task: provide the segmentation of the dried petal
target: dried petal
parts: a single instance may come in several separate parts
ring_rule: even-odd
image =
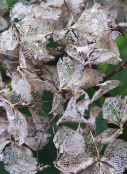
[[[25,140],[25,144],[29,146],[32,150],[36,151],[38,150],[38,146],[40,151],[44,146],[46,146],[48,144],[49,140],[50,134],[47,133],[47,129],[46,131],[45,129],[48,123],[48,121],[46,120],[44,116],[36,117],[38,116],[34,113],[31,114],[35,114],[31,116],[33,117],[31,117],[27,118],[28,126],[28,134]],[[39,143],[40,145],[40,147],[39,147]],[[47,121],[47,123],[45,122]],[[40,143],[41,142],[41,145]]]
[[[33,6],[34,5],[29,5],[25,3],[21,2],[18,2],[14,4],[10,12],[10,17],[12,22],[13,21],[16,19],[21,20],[31,13]]]
[[[2,30],[3,32],[5,28],[6,29],[8,25],[7,21],[2,17],[0,15],[0,32]]]
[[[13,75],[11,83],[13,89],[16,93],[16,94],[21,96],[22,101],[29,103],[30,103],[32,98],[31,95],[31,87],[26,78],[24,73],[23,73],[19,68],[17,73]]]
[[[108,30],[106,14],[104,10],[100,5],[95,2],[93,7],[89,9],[84,12],[83,12],[78,21],[73,27],[73,28],[78,29],[78,31],[84,34],[85,37],[86,35],[87,40],[92,41],[99,36],[105,31]]]
[[[82,65],[77,63],[76,61],[72,61],[69,57],[63,57],[63,61],[62,62],[61,58],[57,64],[57,69],[59,77],[60,83],[60,87],[58,88],[62,89],[60,88],[65,88],[71,80],[76,72],[79,72],[83,70],[83,66]]]
[[[126,153],[127,149],[127,144],[124,140],[118,139],[116,140],[107,146],[106,151],[105,149],[104,157],[105,157],[112,162],[113,165],[117,167],[118,172],[115,173],[117,174],[123,174],[125,170],[127,167],[127,156],[126,158],[127,151]]]
[[[5,169],[11,174],[22,174],[20,173],[27,174],[36,174],[38,169],[37,168],[37,163],[36,158],[34,158],[31,150],[26,147],[16,145],[16,144],[13,143],[11,144],[5,148],[5,151],[3,153],[3,158],[0,160],[3,161],[5,165]]]
[[[78,88],[84,89],[84,90],[88,88],[92,87],[96,85],[101,81],[103,81],[103,77],[105,76],[103,72],[99,70],[88,68],[86,67],[83,72],[76,72],[73,76],[71,80],[67,86],[69,89]]]
[[[55,57],[51,55],[48,54],[48,49],[47,51],[46,46],[49,42],[50,35],[52,34],[53,30],[52,25],[51,27],[45,19],[31,17],[29,14],[28,16],[23,19],[21,23],[16,23],[16,27],[19,33],[21,44],[22,49],[23,53],[24,54],[26,58],[28,58],[32,59],[33,63],[36,63],[37,65],[38,60],[41,64],[44,60],[44,62],[47,62],[55,59]]]
[[[88,158],[86,154],[85,154],[80,157],[76,158],[72,158],[72,157],[67,155],[63,155],[58,159],[57,160],[55,164],[55,167],[59,169],[61,171],[66,173],[66,174],[70,173],[68,174],[72,173],[76,174],[89,166],[94,162],[94,158],[90,157],[92,158]]]
[[[0,135],[0,153],[2,153],[6,145],[10,143],[11,142],[11,138],[9,134],[8,135],[7,131],[6,131],[1,134]]]
[[[83,136],[74,130],[65,126],[62,126],[57,132],[53,140],[54,143],[57,149],[58,148],[60,152],[61,153],[65,153],[74,157],[75,157],[83,153],[84,153],[85,144]]]
[[[32,9],[32,13],[36,18],[40,17],[44,19],[54,20],[58,20],[60,16],[61,12],[61,10],[57,8],[53,8],[45,6],[43,3],[41,5],[37,5]]]
[[[109,128],[107,129],[99,135],[95,137],[95,141],[97,142],[101,142],[103,144],[107,144],[113,142],[121,133],[122,135],[122,133],[121,129]]]
[[[75,94],[75,96],[71,98],[65,111],[63,115],[59,120],[57,124],[64,123],[64,122],[67,123],[65,122],[70,123],[68,122],[73,123],[87,123],[91,122],[91,120],[87,120],[83,117],[85,110],[87,110],[90,103],[89,97],[87,93],[83,91],[82,92],[80,95],[80,97],[84,95],[85,95],[84,99],[83,99],[77,103],[75,102],[77,102],[76,99],[77,99],[76,96],[78,94]],[[79,91],[76,93],[80,92],[82,91]]]
[[[93,96],[92,100],[90,101],[92,102],[96,101],[98,99],[103,95],[109,91],[115,88],[120,85],[121,85],[121,82],[117,80],[110,80],[112,81],[107,81],[103,83],[96,85],[100,87],[101,88],[97,91],[95,93]]]
[[[120,126],[121,125],[122,127],[123,123],[127,120],[127,107],[125,102],[119,97],[108,97],[110,98],[106,98],[106,99],[103,106],[102,111],[103,109],[103,118],[107,120],[109,122],[116,124]]]
[[[12,28],[12,25],[9,29],[0,34],[0,53],[9,55],[13,55],[18,44],[17,38]]]
[[[14,109],[14,106],[5,99],[2,97],[0,97],[0,106],[3,107],[3,108],[6,112],[6,117],[8,120],[9,124],[8,129],[8,133],[9,133],[14,136],[16,142],[21,145],[22,144],[25,142],[25,137],[26,137],[28,133],[27,126],[27,122],[25,117],[16,109]]]
[[[62,112],[64,104],[64,99],[61,93],[55,92],[54,95],[53,99],[52,110],[51,109],[50,114],[53,114],[55,116],[60,113]]]

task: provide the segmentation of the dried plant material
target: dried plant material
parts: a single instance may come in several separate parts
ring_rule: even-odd
[[[70,9],[72,10],[69,10],[75,14],[80,14],[81,12],[81,7],[84,8],[84,0],[78,0],[80,1],[72,0],[66,0],[65,3],[67,4],[68,8],[67,10]],[[52,0],[47,0],[47,5],[46,3],[47,6],[60,7],[63,5],[65,6],[66,9],[67,7],[65,5],[63,0],[58,0],[50,1]]]
[[[29,79],[27,79],[29,83],[31,86],[31,91],[34,93],[38,93],[39,95],[43,95],[43,93],[45,90],[48,91],[54,91],[55,90],[53,85],[52,85],[47,81],[43,81],[37,78],[33,79],[30,79],[30,76]]]
[[[57,69],[59,77],[60,85],[59,89],[66,88],[66,87],[69,83],[76,72],[81,72],[83,70],[83,66],[82,65],[77,63],[78,62],[73,61],[68,57],[63,57],[63,61],[62,62],[61,58],[57,64]]]
[[[59,120],[57,123],[57,124],[69,122],[72,123],[89,123],[91,122],[92,124],[93,120],[88,120],[83,117],[83,116],[85,112],[85,110],[87,110],[90,103],[90,101],[89,97],[87,93],[83,91],[77,91],[73,97],[71,98],[65,111],[63,115]],[[81,97],[84,96],[84,98],[78,102],[77,103],[77,99],[80,97]],[[77,98],[77,93],[79,93],[79,97]]]
[[[92,53],[91,51],[90,60],[89,58],[86,64],[111,64],[115,65],[119,63],[119,62],[123,60],[119,58],[121,57],[120,56],[118,48],[115,42],[112,37],[111,33],[106,34],[108,33],[104,34],[102,37],[98,37],[100,38],[98,39],[94,50],[93,51]]]
[[[39,150],[40,150],[45,146],[48,144],[49,140],[50,134],[47,133],[46,127],[48,123],[48,121],[44,116],[40,116],[35,113],[34,111],[30,110],[32,114],[32,117],[27,118],[28,126],[28,134],[25,140],[25,144],[29,146],[32,150],[37,151],[39,146],[39,144],[41,145],[40,146]],[[42,143],[40,144],[40,141]]]
[[[59,149],[59,153],[61,154],[61,153],[65,154],[64,153],[72,156],[75,157],[83,153],[84,153],[85,146],[85,142],[83,136],[74,130],[65,126],[62,126],[57,132],[53,140],[54,143],[57,149]]]
[[[101,111],[101,108],[97,106],[91,106],[90,109],[90,117],[95,117],[96,118],[100,115]]]
[[[25,56],[26,57],[31,59],[34,58],[34,60],[42,61],[47,62],[55,59],[54,56],[48,54],[48,50],[46,49],[46,45],[49,43],[48,38],[49,40],[51,33],[52,35],[53,30],[52,26],[50,26],[46,20],[40,18],[36,18],[29,16],[28,16],[24,18],[21,23],[15,25],[18,30],[21,42],[21,44],[20,44],[22,48],[23,53]],[[40,22],[41,20],[41,24]]]
[[[9,102],[13,104],[21,104],[22,103],[23,105],[22,100],[20,95],[19,95],[14,91],[7,90],[5,93],[5,95]]]
[[[114,8],[111,6],[117,1],[115,0],[100,0],[102,1],[96,0],[96,2],[107,8],[110,7]],[[116,5],[116,6],[113,7],[116,8],[117,8],[117,5],[119,5],[119,0]]]
[[[11,142],[11,138],[9,134],[8,135],[7,131],[6,131],[1,134],[0,135],[0,153],[2,153],[6,145],[7,145]]]
[[[121,133],[122,135],[122,133],[121,129],[109,128],[103,132],[99,135],[95,137],[95,141],[97,142],[101,142],[103,144],[107,144],[113,142]]]
[[[8,125],[9,123],[6,117],[6,112],[1,106],[0,108],[0,114],[1,112],[0,121],[0,134],[4,133],[8,128]]]
[[[66,29],[62,30],[55,30],[53,33],[53,38],[54,42],[61,40],[62,40],[62,44],[64,45],[68,44],[67,43],[65,39],[65,44],[64,44],[62,39],[63,39],[66,34],[68,30]]]
[[[21,20],[31,13],[33,6],[34,5],[29,5],[24,2],[25,3],[21,2],[18,2],[14,4],[10,12],[10,17],[12,22],[13,21],[16,19]]]
[[[54,93],[53,102],[52,107],[52,111],[51,109],[50,114],[53,114],[55,116],[62,112],[64,105],[64,99],[61,93],[58,93],[57,91],[55,92]]]
[[[87,40],[92,41],[97,38],[98,38],[98,36],[102,35],[103,32],[107,30],[108,30],[106,14],[104,9],[100,5],[95,2],[93,7],[89,9],[82,13],[82,14],[75,25],[74,24],[73,28],[78,30],[79,32],[83,33]]]
[[[66,1],[67,5],[71,8],[71,11],[72,9],[74,13],[79,14],[82,12],[83,11],[81,10],[85,8],[84,1],[85,0],[78,0],[80,1],[72,0],[68,0]]]
[[[14,50],[15,50],[18,45],[17,37],[16,36],[14,32],[12,27],[9,28],[9,29],[0,34],[0,53],[9,55],[13,55]]]
[[[24,143],[25,141],[25,137],[27,136],[28,132],[27,127],[27,123],[26,119],[18,110],[14,108],[14,105],[13,105],[7,101],[7,100],[2,97],[0,97],[0,107],[2,107],[6,112],[6,119],[8,119],[9,124],[7,132],[14,136],[16,142],[20,145]]]
[[[69,28],[70,29],[64,29],[57,31],[59,30],[54,31],[53,34],[53,40],[56,41],[57,41],[61,44],[62,41],[62,46],[66,46],[70,44],[76,44],[76,46],[79,42],[79,35],[78,30]],[[67,49],[66,47],[65,51],[67,52],[68,50],[68,56],[69,54],[69,48]]]
[[[88,152],[86,148],[85,147],[85,151],[82,155],[77,156],[77,158],[75,158],[67,153],[64,152],[57,160],[55,164],[55,165],[60,171],[70,173],[77,173],[83,170],[84,171],[80,173],[85,173],[86,170],[88,172],[87,166],[88,167],[94,168],[95,173],[97,173],[99,170],[101,174],[101,172],[110,174],[115,172],[116,170],[116,169],[113,165],[111,161],[111,160],[107,162],[107,159],[102,157],[101,159],[97,154],[97,157],[91,157],[90,155],[93,150],[93,149],[90,150],[89,148]],[[62,141],[60,142],[59,142],[57,147],[60,147],[58,146],[64,142]],[[71,149],[72,146],[67,146]],[[86,140],[87,142],[85,143],[88,143],[88,138]],[[96,151],[96,148],[94,147],[94,151]],[[58,134],[60,138],[62,136]],[[68,138],[68,142],[70,139],[71,138]],[[72,144],[74,144],[73,146],[76,144],[74,143]],[[95,167],[91,167],[91,165],[93,166]],[[63,137],[62,137],[62,138],[66,139]],[[92,145],[95,146],[94,144]],[[86,152],[87,151],[87,154]],[[98,154],[98,151],[97,152]]]
[[[102,174],[102,173],[105,174],[113,174],[111,173],[115,174],[115,173],[117,169],[117,167],[113,165],[112,161],[110,160],[106,160],[108,159],[102,156],[101,158],[100,153],[101,149],[102,151],[103,146],[99,143],[96,144],[95,140],[90,130],[90,134],[89,134],[85,137],[87,145],[86,143],[86,150],[87,154],[91,155],[89,156],[94,156],[94,160],[93,164],[81,172],[81,174],[99,174],[97,173]],[[93,142],[92,144],[91,140],[91,138]],[[95,153],[96,151],[96,155]],[[91,137],[92,135],[92,138]]]
[[[60,83],[60,90],[63,86],[64,87],[68,84],[72,77],[74,73],[74,69],[73,65],[71,65],[72,62],[70,58],[68,57],[66,58],[64,57],[62,62],[61,58],[57,64],[57,69],[59,77]]]
[[[112,161],[108,161],[108,163],[106,158],[101,158],[101,161],[96,163],[95,163],[87,168],[82,172],[80,173],[83,174],[116,174],[116,169],[112,163],[110,162]]]
[[[54,166],[63,174],[122,174],[127,167],[126,160],[126,143],[121,140],[115,140],[123,131],[123,125],[127,120],[127,97],[123,100],[119,97],[111,97],[106,99],[102,108],[103,115],[103,119],[110,123],[114,124],[115,128],[109,128],[97,135],[96,125],[96,121],[100,114],[101,108],[93,105],[93,102],[112,89],[122,84],[117,80],[103,81],[105,74],[101,71],[97,69],[96,65],[101,64],[111,64],[115,65],[121,61],[119,51],[114,40],[118,36],[118,32],[124,34],[120,31],[116,31],[119,25],[116,23],[126,22],[125,16],[127,9],[123,4],[123,0],[117,4],[111,0],[94,1],[90,0],[88,4],[86,0],[30,0],[29,1],[20,0],[15,3],[12,8],[10,14],[12,24],[10,28],[6,29],[7,24],[2,15],[7,11],[7,4],[5,0],[0,0],[0,44],[1,64],[6,70],[6,74],[11,79],[4,84],[0,73],[0,85],[1,89],[0,94],[0,160],[4,162],[5,168],[10,174],[35,174],[49,166],[40,165],[39,158],[39,152],[49,141],[50,134],[48,133],[50,125],[52,126],[54,137],[53,141],[57,150],[57,157]],[[54,94],[51,112],[53,116],[50,120],[42,115],[38,115],[42,112],[46,114],[43,102],[47,103],[51,100],[43,100],[42,96],[44,91],[49,91]],[[77,131],[63,125],[65,123],[71,123],[70,126],[73,127],[73,123],[77,123]],[[89,89],[95,86],[99,86],[99,89],[95,92],[93,96]],[[29,115],[23,115],[18,108],[25,110],[29,109]],[[125,61],[114,73],[125,68],[127,61]],[[106,147],[104,144],[109,144],[104,156],[100,156]],[[31,150],[37,151],[37,160],[34,158]],[[58,120],[55,126],[56,119]],[[56,128],[59,131],[55,132]]]
[[[8,9],[8,5],[6,1],[7,0],[0,0],[0,16],[2,16]]]
[[[29,65],[31,67],[30,61],[28,64],[28,62],[25,58],[25,56],[23,52],[21,47],[19,47],[19,60],[20,68],[24,69],[22,68],[29,69]]]
[[[62,6],[64,2],[61,0],[57,0],[51,1],[53,0],[47,0],[47,6],[60,7]]]
[[[26,79],[30,86],[32,94],[33,93],[35,93],[39,95],[39,96],[42,96],[44,91],[46,90],[47,91],[55,91],[56,89],[53,85],[52,83],[51,83],[47,80],[41,80],[34,70],[33,63],[31,66],[30,62],[26,62],[29,64],[25,65],[30,68],[23,68],[25,67],[21,68],[21,69],[24,74]],[[45,76],[47,75],[44,75],[44,79],[46,78],[47,79],[52,80],[49,77],[49,75]],[[21,63],[20,66],[22,66]],[[33,72],[32,70],[33,68]],[[41,101],[41,97],[40,98]],[[48,75],[48,72],[47,73]]]
[[[15,110],[15,119],[11,121],[9,119],[9,123],[8,132],[13,135],[14,135],[15,140],[18,144],[19,142],[19,145],[23,144],[28,133],[27,127],[28,128],[26,120],[24,116],[17,110]]]
[[[116,124],[117,125],[122,129],[124,123],[126,122],[127,118],[127,107],[125,101],[123,100],[119,97],[109,97],[108,99],[107,97],[105,101],[102,109],[103,113],[103,118],[109,122],[110,123]]]
[[[0,73],[0,89],[4,84],[2,80],[1,71]]]
[[[96,140],[99,141],[100,141],[105,144],[112,142],[121,134],[122,134],[123,130],[123,125],[126,121],[127,119],[126,117],[127,113],[127,109],[125,101],[123,100],[119,97],[110,97],[105,100],[102,110],[103,112],[103,118],[108,121],[108,122],[113,124],[119,126],[119,129],[115,129],[111,128],[106,130],[101,134],[96,137]]]
[[[65,47],[67,48],[65,49],[68,55],[73,58],[80,61],[83,65],[90,64],[92,63],[89,61],[89,59],[90,55],[94,49],[95,43],[92,44],[83,46],[79,46],[71,44],[69,44]]]
[[[60,9],[56,8],[49,7],[45,5],[42,3],[41,5],[37,5],[32,9],[32,13],[36,18],[40,17],[44,19],[53,20],[58,20],[60,17],[61,13],[62,13]]]
[[[13,75],[11,83],[12,87],[12,88],[16,93],[16,94],[20,96],[22,101],[20,102],[23,102],[30,103],[32,98],[31,95],[31,87],[26,78],[24,73],[19,69],[18,69],[17,73]]]
[[[55,165],[60,171],[64,171],[70,173],[77,173],[81,171],[83,169],[87,167],[93,163],[94,158],[87,158],[87,154],[85,154],[85,144],[83,136],[72,129],[68,128],[69,127],[62,126],[56,134],[53,141],[56,147],[57,148],[59,149],[59,153],[62,154],[59,158],[59,159],[56,160]]]
[[[8,25],[7,21],[2,17],[0,15],[0,31],[4,31],[4,29],[6,29]]]
[[[4,162],[6,171],[7,171],[11,174],[22,174],[20,173],[27,174],[36,174],[39,169],[37,167],[37,163],[36,158],[34,158],[31,150],[26,147],[21,146],[21,147],[13,143],[10,144],[10,145],[6,147],[3,153],[1,158],[0,159],[0,160]]]
[[[123,174],[126,168],[127,168],[126,157],[127,159],[126,154],[127,146],[127,142],[123,141],[125,140],[118,139],[116,140],[112,143],[108,145],[105,151],[104,156],[105,157],[112,162],[113,165],[117,167],[117,172],[114,174]]]
[[[96,159],[98,155],[99,158],[99,154],[103,148],[104,145],[99,142],[96,142],[95,144],[95,139],[93,143],[93,141],[90,133],[91,130],[88,130],[87,132],[87,128],[84,129],[80,128],[81,132],[81,133],[83,136],[85,140],[85,153],[86,153],[88,157],[94,157]]]
[[[83,154],[80,158],[80,156],[76,158],[72,158],[72,157],[65,154],[66,155],[62,155],[55,163],[55,167],[59,169],[61,171],[66,173],[67,174],[73,173],[76,174],[89,166],[94,162],[94,158],[90,157],[89,159],[86,154]]]
[[[19,64],[18,59],[13,59],[15,58],[9,59],[8,60],[8,55],[3,55],[3,60],[2,61],[7,70],[6,71],[6,75],[12,78],[12,76],[17,70],[17,66],[19,66]],[[7,54],[11,54],[11,56],[15,57],[15,55],[13,55],[13,53],[16,54],[14,53],[18,54],[18,51],[17,53],[15,52],[16,53],[12,52],[6,52],[6,54],[9,53]]]
[[[94,69],[88,68],[86,67],[83,72],[76,72],[73,76],[71,80],[67,86],[68,89],[79,88],[84,89],[84,90],[92,87],[96,85],[100,82],[103,81],[103,78],[105,75],[102,71]]]
[[[57,66],[50,66],[46,65],[45,67],[46,69],[46,73],[44,75],[45,78],[50,80],[54,80],[53,81],[58,88],[59,88],[60,84],[59,77],[57,69]],[[50,84],[51,84],[51,83],[50,82]],[[53,84],[52,83],[52,85],[53,85]]]
[[[78,112],[82,115],[84,114],[85,110],[88,110],[88,107],[90,103],[90,100],[88,95],[85,91],[81,90],[76,90],[75,93],[76,100],[77,99],[80,101],[77,102],[76,107]],[[78,99],[81,98],[83,97],[84,98],[80,100]]]
[[[90,121],[87,126],[89,126],[91,130],[96,130],[96,118],[100,115],[101,111],[101,108],[97,106],[90,106],[90,112],[89,119]]]
[[[112,35],[109,33],[107,33],[100,37],[94,42],[90,44],[86,44],[85,46],[78,46],[70,44],[66,46],[66,49],[65,49],[68,55],[75,59],[80,61],[83,65],[92,64],[111,64],[115,65],[119,63],[122,60],[118,57],[120,56],[118,48],[116,44],[112,38]]]
[[[122,83],[120,81],[116,80],[109,80],[111,81],[107,81],[103,83],[96,85],[100,87],[99,90],[97,90],[93,96],[93,99],[92,97],[91,102],[93,102],[100,98],[101,96],[105,94],[109,91],[117,87],[118,86],[122,85]]]

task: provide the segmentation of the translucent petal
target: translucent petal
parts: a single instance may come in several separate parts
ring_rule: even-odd
[[[62,111],[64,106],[64,99],[61,93],[55,92],[54,95],[53,99],[52,110],[51,109],[50,114],[53,114],[55,117],[58,113],[59,115]]]
[[[31,13],[31,11],[33,7],[33,5],[29,5],[25,3],[21,2],[19,2],[15,3],[12,7],[11,12],[10,10],[10,15],[11,21],[14,21],[16,19],[21,20]]]
[[[67,88],[71,89],[76,88],[80,88],[85,90],[86,89],[92,87],[96,85],[101,81],[103,81],[103,77],[105,76],[103,72],[99,70],[88,68],[86,67],[83,72],[76,72],[73,76],[70,82],[67,86]]]
[[[11,174],[22,174],[20,173],[27,174],[33,174],[37,173],[37,163],[36,158],[34,158],[31,150],[26,147],[21,146],[21,147],[13,143],[11,144],[5,148],[5,151],[3,153],[3,157],[2,161],[3,161],[5,165],[5,169]]]
[[[90,41],[95,40],[93,39],[99,36],[97,35],[99,35],[103,32],[108,29],[107,23],[106,14],[103,8],[98,4],[96,3],[95,2],[93,7],[89,9],[84,12],[83,12],[78,21],[73,27],[73,28],[78,29],[78,31],[82,33],[88,37],[86,38]]]
[[[107,129],[99,135],[95,137],[95,141],[97,142],[101,142],[103,144],[107,144],[113,142],[121,133],[122,135],[122,133],[121,129],[109,128]]]
[[[108,99],[107,97],[105,101],[102,109],[103,113],[103,118],[107,120],[109,121],[107,122],[115,123],[119,125],[122,125],[127,119],[127,107],[124,101],[119,97],[109,97]]]
[[[65,153],[74,157],[75,157],[83,153],[84,153],[85,144],[83,136],[74,130],[65,126],[62,126],[57,132],[53,140],[54,143],[57,149],[58,148],[60,151],[60,153]]]
[[[98,91],[94,92],[96,93],[94,94],[92,99],[91,102],[93,102],[100,98],[100,97],[109,91],[115,88],[120,85],[122,85],[120,81],[116,80],[110,80],[112,81],[107,81],[103,83],[96,85],[100,87]]]
[[[58,20],[61,14],[61,10],[57,8],[54,8],[48,7],[43,4],[41,5],[37,5],[32,9],[32,13],[36,18],[39,17],[44,18],[42,19],[54,20]]]
[[[8,55],[10,51],[10,56],[12,52],[12,55],[15,50],[18,44],[17,38],[12,28],[12,25],[9,29],[0,34],[0,53],[7,54]]]
[[[77,63],[78,62],[73,61],[68,57],[63,57],[63,60],[61,60],[61,58],[57,64],[57,69],[59,77],[60,83],[60,89],[66,87],[68,83],[69,83],[76,72],[78,72],[82,71],[83,67],[82,65]]]
[[[30,148],[35,151],[37,151],[38,147],[40,151],[44,146],[48,144],[49,140],[50,134],[49,135],[45,129],[48,123],[48,120],[46,124],[46,120],[45,117],[41,116],[37,118],[36,119],[37,115],[36,117],[34,112],[34,118],[33,116],[28,118],[27,117],[28,127],[28,134],[26,138],[25,139],[25,144],[29,146],[29,148]],[[39,143],[40,144],[40,148],[39,145]],[[41,145],[40,143],[41,142]]]
[[[89,166],[94,162],[94,158],[90,157],[92,158],[88,158],[85,153],[83,157],[83,154],[82,156],[77,158],[73,158],[70,156],[66,155],[62,155],[55,163],[55,167],[59,169],[61,171],[67,173],[72,173],[76,174]]]
[[[7,28],[8,24],[6,20],[2,17],[0,15],[0,31],[3,31]]]
[[[127,155],[126,157],[127,151],[126,153],[127,149],[127,144],[124,140],[118,139],[116,140],[107,146],[106,150],[105,151],[104,156],[114,164],[114,166],[116,166],[119,174],[122,174],[127,167]]]
[[[26,119],[23,114],[22,114],[16,109],[14,109],[14,106],[7,101],[7,100],[2,97],[0,97],[0,106],[3,107],[3,108],[6,112],[6,119],[7,119],[9,123],[8,130],[7,129],[8,133],[9,133],[14,136],[16,142],[21,145],[22,144],[25,142],[25,137],[27,136],[28,132],[27,127],[27,123]]]
[[[58,124],[63,123],[67,123],[65,122],[70,123],[68,122],[73,123],[88,123],[91,121],[89,120],[88,120],[83,117],[85,110],[88,110],[88,107],[90,103],[90,100],[88,94],[85,92],[83,91],[82,93],[80,90],[76,92],[78,93],[78,92],[80,93],[80,97],[83,97],[81,96],[85,95],[85,97],[77,103],[76,93],[75,96],[71,98],[63,115],[59,120],[57,123]]]
[[[12,88],[16,93],[16,94],[21,96],[22,101],[29,103],[30,103],[32,99],[31,94],[31,87],[26,78],[24,73],[19,69],[18,68],[18,72],[13,75],[11,83],[12,87]]]

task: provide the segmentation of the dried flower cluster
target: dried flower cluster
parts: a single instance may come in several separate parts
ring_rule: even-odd
[[[127,8],[122,1],[115,4],[114,0],[88,0],[47,0],[39,1],[31,0],[29,1],[21,0],[14,4],[10,12],[10,20],[11,24],[9,28],[6,20],[2,17],[8,8],[6,0],[0,0],[0,51],[1,63],[6,69],[6,75],[10,78],[9,83],[3,81],[0,73],[0,109],[1,113],[0,118],[0,161],[3,161],[6,170],[11,174],[34,174],[50,166],[39,164],[38,153],[49,141],[50,134],[47,132],[55,117],[59,118],[56,124],[59,130],[55,133],[53,141],[58,152],[56,161],[54,161],[54,166],[63,174],[123,174],[127,166],[127,142],[118,138],[123,132],[123,125],[127,120],[127,98],[123,99],[120,97],[107,97],[102,107],[95,106],[95,102],[109,91],[122,84],[119,80],[104,81],[105,73],[98,69],[98,64],[111,64],[116,65],[121,61],[119,51],[114,40],[119,34],[121,25],[125,31],[127,26],[126,19]],[[44,91],[51,91],[54,95],[52,103],[52,109],[50,113],[53,116],[51,120],[44,116],[39,114],[43,102],[42,97]],[[96,134],[96,121],[102,111],[103,120],[113,124],[113,128],[109,128],[100,134]],[[91,99],[86,91],[90,87],[96,87],[96,91]],[[65,126],[64,123],[77,123],[77,130]],[[20,108],[27,108],[30,113],[29,117],[21,112]],[[33,155],[33,151],[37,151],[37,160]],[[101,153],[107,144],[104,154]]]

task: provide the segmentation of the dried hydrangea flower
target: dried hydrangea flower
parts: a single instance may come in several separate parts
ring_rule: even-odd
[[[0,97],[0,105],[6,112],[6,118],[8,121],[8,127],[7,129],[8,133],[14,136],[16,142],[21,145],[22,144],[25,142],[25,137],[27,136],[28,132],[28,127],[27,122],[25,117],[18,109],[14,108],[14,105],[12,104],[7,100],[1,96]]]
[[[127,118],[127,110],[126,101],[121,99],[120,97],[108,97],[110,98],[106,98],[106,99],[103,106],[102,110],[103,114],[103,118],[109,123],[115,124],[113,125],[120,127],[118,128],[110,128],[106,129],[106,130],[96,137],[95,136],[95,141],[100,142],[106,144],[112,142],[121,134],[122,134],[123,130],[123,124],[126,122]]]
[[[117,172],[116,170],[115,174],[123,174],[125,170],[127,167],[127,162],[126,164],[127,158],[126,154],[127,146],[127,142],[123,141],[125,140],[118,139],[116,140],[110,144],[109,143],[104,153],[104,157],[108,158],[107,159],[107,160],[111,160],[113,165],[117,167]]]
[[[19,173],[28,174],[36,174],[39,169],[37,166],[37,163],[36,158],[34,158],[31,150],[26,147],[16,145],[16,144],[12,142],[11,144],[6,147],[4,151],[0,157],[0,161],[2,161],[4,162],[6,171],[7,171],[11,174],[21,174]],[[42,166],[41,169],[48,167],[46,166]]]

